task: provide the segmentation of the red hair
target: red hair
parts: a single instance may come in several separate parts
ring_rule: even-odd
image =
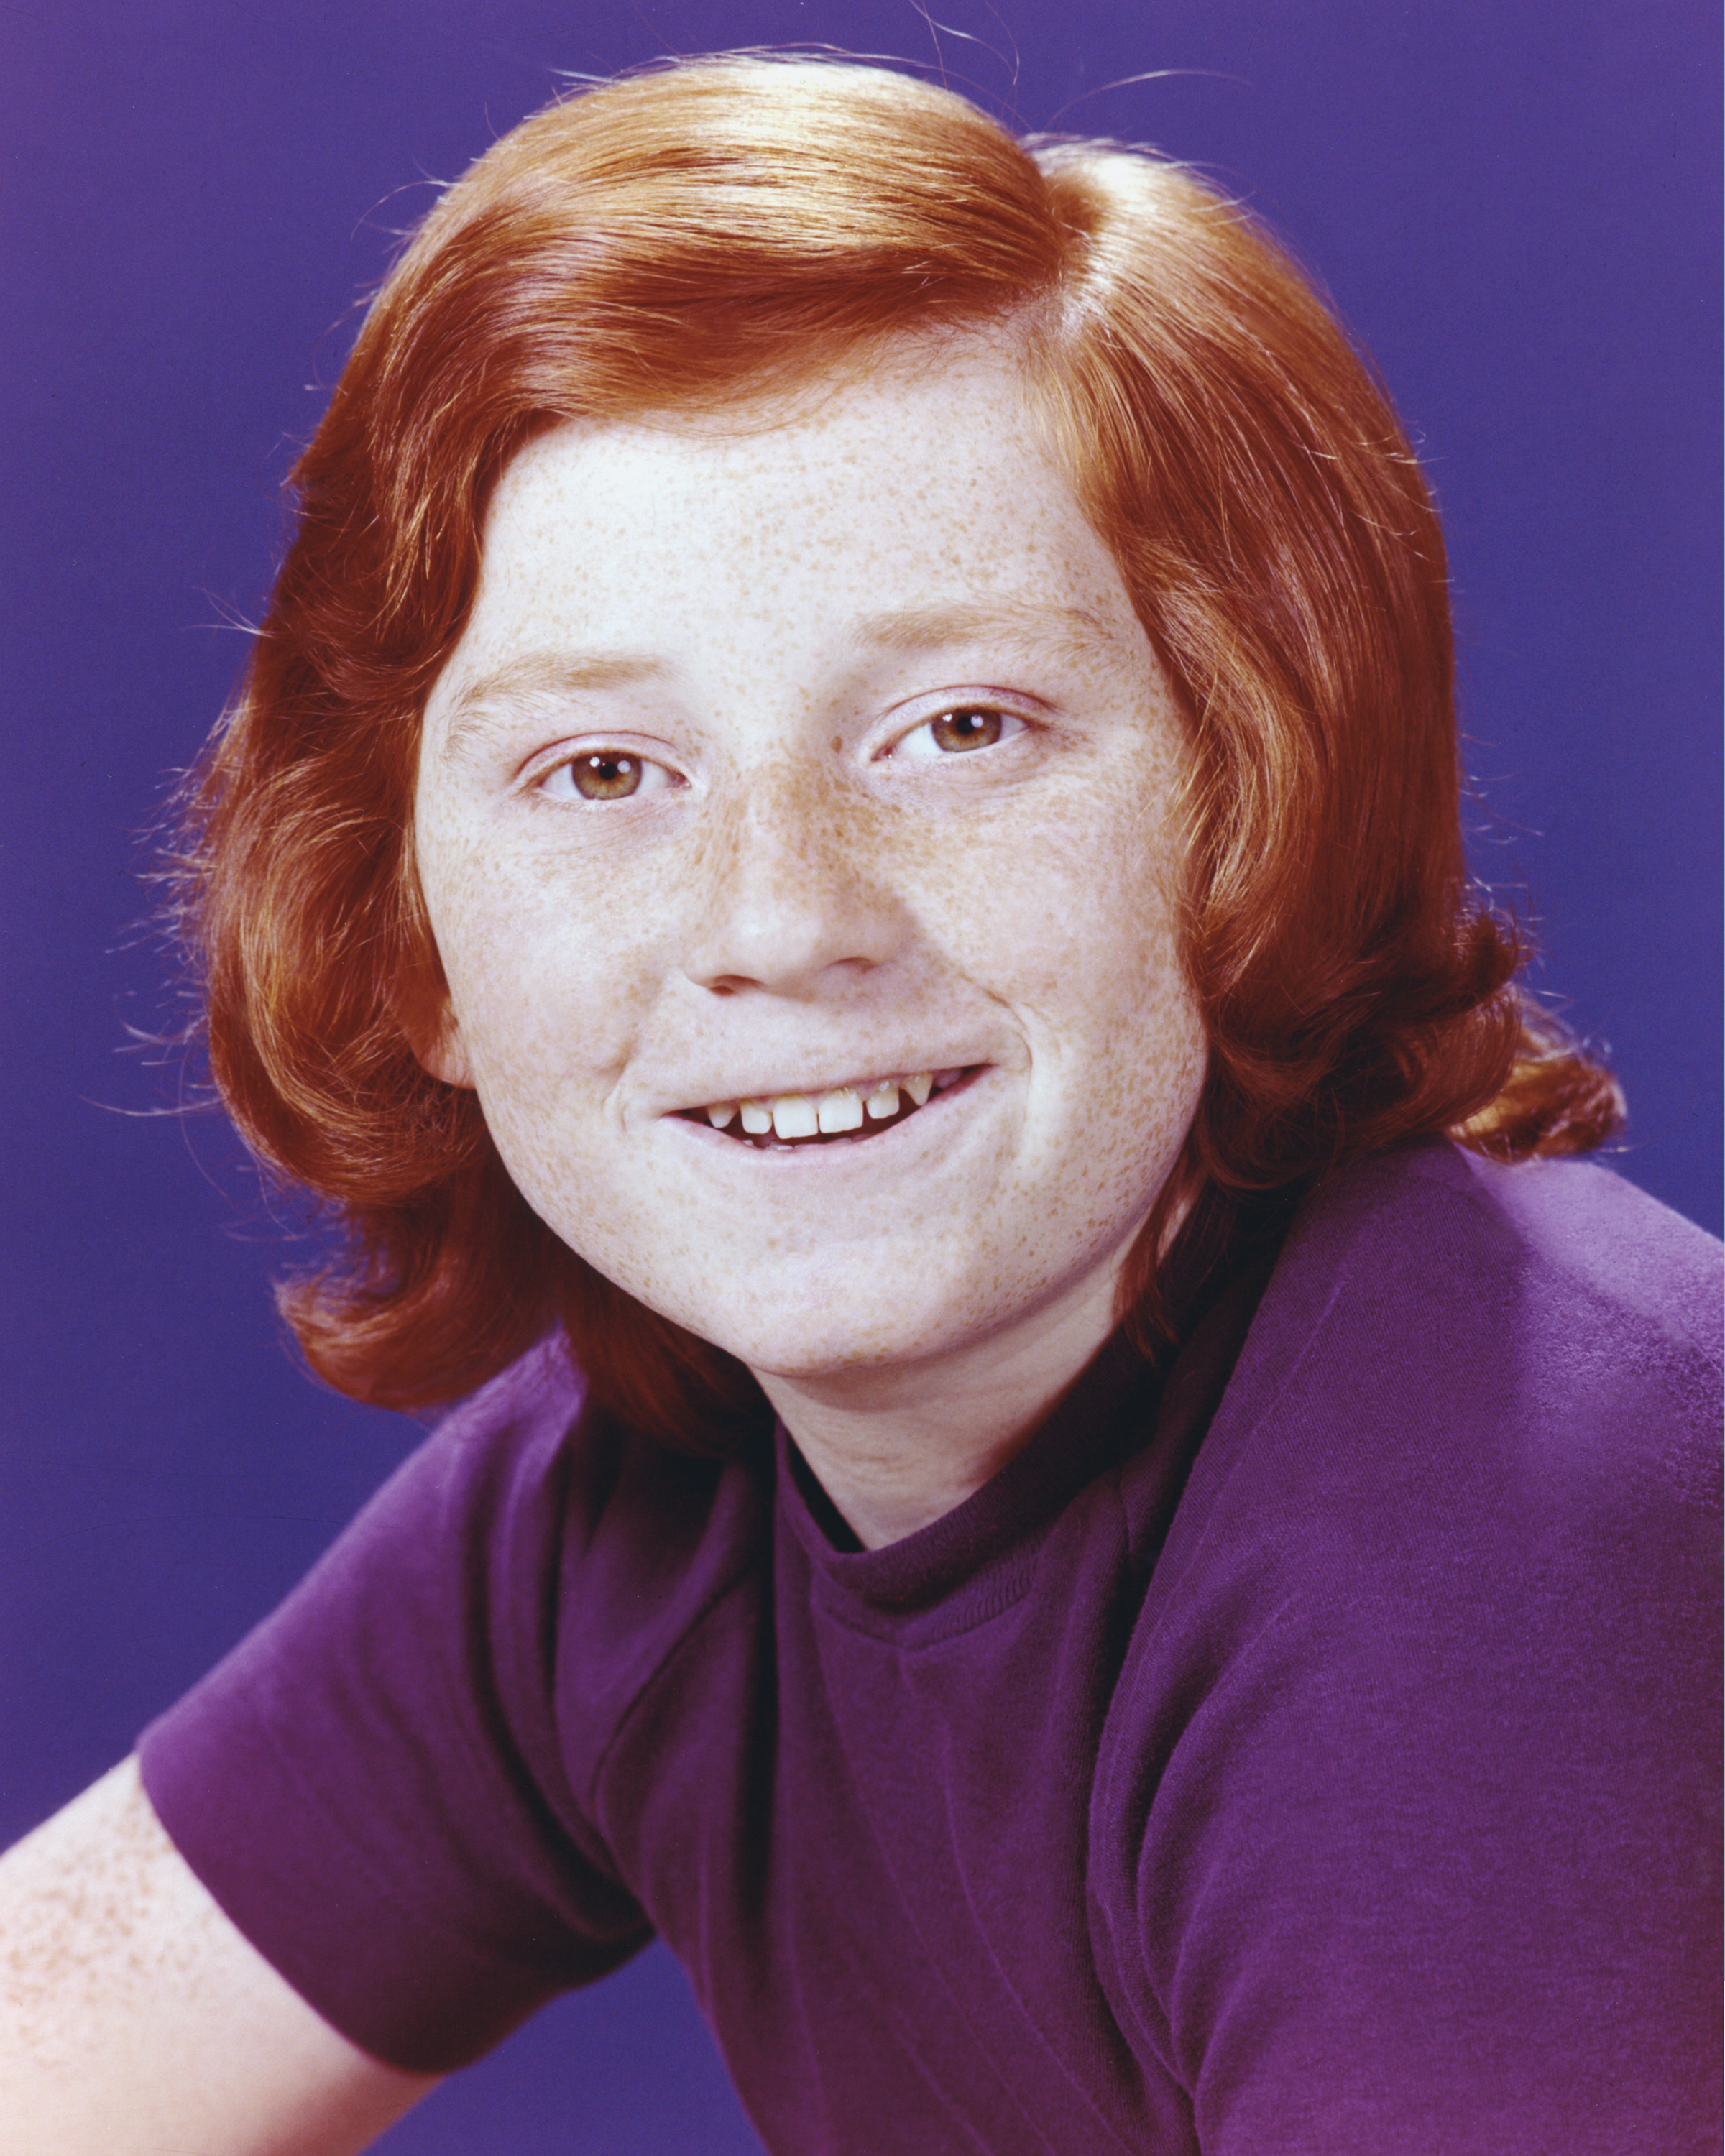
[[[1510,1158],[1596,1144],[1621,1114],[1617,1091],[1513,988],[1517,939],[1471,891],[1462,856],[1444,549],[1430,494],[1386,398],[1301,276],[1248,218],[1173,163],[1098,142],[1019,143],[961,98],[895,74],[845,64],[734,58],[680,64],[571,97],[516,128],[440,198],[381,291],[295,480],[299,523],[239,699],[198,774],[182,862],[180,918],[203,971],[211,1068],[233,1116],[260,1157],[337,1208],[349,1235],[341,1260],[283,1290],[283,1307],[313,1368],[356,1398],[403,1407],[450,1399],[495,1372],[558,1318],[599,1396],[670,1441],[711,1448],[753,1424],[762,1398],[742,1365],[635,1303],[557,1242],[509,1183],[473,1096],[433,1080],[414,1055],[442,1010],[442,979],[413,875],[409,831],[420,713],[473,600],[489,489],[526,441],[559,421],[723,403],[809,379],[895,335],[993,328],[1019,336],[1055,444],[1184,701],[1194,745],[1183,947],[1212,1042],[1209,1077],[1183,1158],[1136,1247],[1122,1291],[1142,1335],[1159,1323],[1155,1256],[1173,1205],[1200,1186],[1265,1190],[1312,1180],[1363,1152],[1435,1132]]]

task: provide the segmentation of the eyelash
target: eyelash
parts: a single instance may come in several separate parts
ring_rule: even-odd
[[[676,775],[655,760],[625,751],[588,750],[554,765],[535,782],[536,790],[554,800],[580,800],[596,806],[609,801],[636,798],[663,790],[660,783],[645,783],[650,773],[662,782],[671,782]],[[950,749],[934,748],[932,756],[912,750],[906,761],[942,760],[993,747],[1028,731],[1028,722],[1013,712],[997,706],[965,703],[930,716],[898,738],[886,753],[894,757],[925,732],[933,740],[936,727],[977,719],[996,726],[992,737],[980,742],[965,742]],[[583,767],[621,767],[613,782],[600,777],[600,784],[619,783],[632,772],[637,782],[621,792],[583,793],[576,774]]]

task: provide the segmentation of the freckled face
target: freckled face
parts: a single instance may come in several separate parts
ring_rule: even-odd
[[[1012,357],[983,343],[934,352],[916,346],[819,404],[753,408],[742,424],[569,425],[525,449],[495,490],[473,614],[426,711],[415,823],[419,875],[451,993],[448,1028],[430,1067],[477,1090],[494,1140],[523,1194],[561,1237],[630,1294],[767,1373],[814,1378],[893,1364],[927,1368],[1084,1309],[1103,1337],[1117,1266],[1162,1187],[1194,1113],[1206,1057],[1199,1012],[1175,952],[1173,798],[1183,759],[1182,721],[1115,566],[1028,422]],[[922,1106],[815,1142],[745,1139],[740,1111],[719,1130],[702,1111],[757,1100],[788,1135],[825,1096],[927,1072],[949,1079]]]

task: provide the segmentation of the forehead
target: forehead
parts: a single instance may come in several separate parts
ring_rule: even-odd
[[[527,446],[501,478],[488,516],[479,591],[453,673],[467,683],[490,666],[542,650],[649,651],[670,666],[698,644],[746,642],[754,665],[815,664],[858,642],[899,643],[959,629],[1142,645],[1142,635],[1117,568],[1046,444],[1022,359],[1009,343],[975,338],[886,347],[865,372],[853,368],[791,396],[758,399],[724,413],[564,425]]]

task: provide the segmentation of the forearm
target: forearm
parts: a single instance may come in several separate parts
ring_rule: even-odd
[[[170,2146],[188,2156],[346,2156],[364,2148],[434,2084],[370,2058],[322,2021],[235,1929],[184,1863],[160,1826],[128,1759],[0,1859],[0,2104],[15,2156],[127,2156]]]

